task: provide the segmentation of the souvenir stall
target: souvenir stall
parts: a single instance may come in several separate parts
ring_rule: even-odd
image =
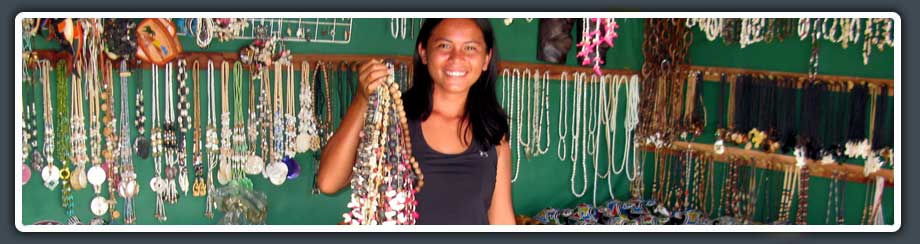
[[[23,224],[205,225],[220,224],[319,225],[350,224],[414,224],[416,190],[424,191],[424,173],[411,155],[401,95],[412,83],[414,43],[424,18],[361,19],[341,18],[235,18],[107,19],[27,18],[22,21],[22,79],[17,82],[22,123],[21,201]],[[500,68],[496,92],[509,119],[514,210],[518,224],[639,224],[836,225],[893,224],[895,204],[894,111],[894,27],[892,19],[759,19],[492,19]],[[372,59],[384,59],[389,69],[388,81],[371,96],[350,187],[332,195],[320,194],[315,181],[320,154],[339,125],[357,89],[359,63]]]

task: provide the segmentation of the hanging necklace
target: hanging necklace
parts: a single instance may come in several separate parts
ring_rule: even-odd
[[[164,107],[165,111],[164,122],[164,143],[166,148],[165,155],[165,163],[166,187],[165,191],[166,203],[175,204],[178,198],[177,183],[177,171],[179,170],[176,166],[179,154],[178,147],[177,132],[178,128],[175,119],[173,107],[173,68],[172,63],[167,63],[165,70],[165,80],[164,84],[165,98]]]
[[[76,75],[72,75],[71,92],[72,95],[71,104],[72,109],[71,130],[73,134],[71,138],[71,144],[73,151],[72,161],[76,165],[70,179],[70,184],[73,190],[81,190],[87,185],[87,181],[85,171],[85,165],[88,160],[86,152],[86,136],[83,112],[83,95],[82,83]]]
[[[593,204],[597,206],[596,199],[597,182],[598,178],[603,179],[607,179],[610,174],[610,163],[605,167],[607,171],[605,174],[598,174],[599,168],[599,156],[601,153],[597,151],[600,143],[600,131],[601,125],[606,123],[608,111],[609,111],[608,107],[606,89],[606,84],[611,75],[606,75],[599,78],[600,84],[597,90],[598,96],[597,102],[599,107],[597,113],[598,113],[595,128],[596,133],[593,142],[595,146],[595,152],[593,160],[594,162],[594,177],[592,196]],[[613,198],[613,192],[608,192],[612,200]]]
[[[55,142],[55,157],[61,159],[62,164],[59,177],[61,181],[62,187],[61,198],[62,196],[62,206],[65,210],[66,216],[73,216],[73,196],[71,192],[72,188],[70,182],[70,167],[67,158],[71,156],[70,148],[70,141],[71,131],[69,115],[70,109],[68,104],[70,96],[66,76],[67,69],[65,61],[62,60],[57,62],[56,73],[57,94],[56,96],[58,104],[58,119],[55,126],[55,134],[61,137]]]
[[[246,172],[244,163],[248,162],[249,151],[247,139],[247,134],[245,131],[245,118],[243,115],[243,95],[242,74],[243,70],[242,63],[238,61],[234,63],[232,74],[234,81],[234,93],[233,118],[234,126],[231,133],[232,147],[233,149],[231,153],[232,173],[231,180],[237,180],[241,185],[247,189],[252,189],[252,182],[245,174]]]
[[[193,197],[203,197],[207,192],[207,188],[204,177],[204,169],[202,156],[202,152],[206,150],[206,148],[202,148],[201,128],[200,95],[199,83],[200,75],[200,64],[198,60],[195,60],[192,65],[192,78],[193,80],[192,97],[194,101],[193,136],[193,165],[195,172],[195,176],[192,188],[193,190]]]
[[[111,62],[106,62],[102,71],[102,89],[100,99],[100,109],[103,114],[103,126],[102,135],[105,140],[105,147],[102,153],[104,162],[100,165],[94,167],[96,170],[91,169],[88,175],[90,182],[96,181],[101,189],[101,184],[108,183],[108,188],[110,195],[108,200],[99,194],[101,190],[96,191],[96,196],[91,203],[91,209],[94,215],[101,217],[106,214],[110,208],[113,210],[111,216],[114,220],[118,215],[114,209],[114,187],[117,183],[114,178],[114,163],[118,157],[117,143],[117,139],[115,135],[115,124],[114,87],[112,75],[112,67]]]
[[[188,76],[187,67],[187,63],[185,59],[180,59],[178,62],[178,68],[177,79],[179,83],[178,86],[178,91],[179,101],[177,105],[178,109],[177,123],[176,125],[178,128],[176,132],[177,138],[178,176],[178,185],[183,194],[187,196],[189,188],[187,160],[186,161],[187,155],[185,151],[186,145],[185,137],[191,122],[188,111],[190,106],[189,105],[188,96],[189,90],[186,84],[186,81]]]
[[[283,97],[284,93],[282,88],[283,84],[281,75],[282,71],[282,67],[280,65],[276,65],[274,70],[275,74],[273,99],[274,105],[272,111],[272,129],[269,135],[271,137],[274,144],[270,154],[271,163],[266,168],[266,172],[271,183],[275,185],[280,185],[284,183],[289,169],[283,162],[284,146],[285,148],[283,129],[284,127],[282,113],[283,109]]]
[[[621,75],[612,75],[608,74],[604,76],[603,82],[610,83],[602,88],[604,96],[601,100],[605,105],[606,109],[603,111],[602,120],[606,123],[606,127],[603,131],[608,154],[607,158],[608,164],[606,178],[612,172],[619,175],[625,167],[621,166],[619,170],[616,170],[615,162],[614,145],[616,141],[616,135],[618,115],[618,109],[619,91],[623,84],[620,80]],[[608,178],[608,191],[612,199],[616,198],[613,189],[612,184],[613,178]]]
[[[522,147],[525,157],[529,158],[531,154],[530,141],[532,138],[528,133],[532,132],[532,124],[530,123],[533,119],[530,117],[533,113],[532,102],[529,98],[533,95],[531,93],[533,86],[531,71],[528,69],[521,72],[520,80],[519,95],[519,123],[518,144]],[[522,139],[522,135],[527,135],[527,139]],[[520,130],[524,130],[524,132],[520,134]],[[512,178],[516,179],[517,177]]]
[[[570,189],[573,195],[579,198],[583,196],[587,189],[587,180],[586,165],[584,161],[584,148],[579,151],[579,138],[581,127],[581,119],[584,96],[580,95],[575,97],[575,103],[573,111],[574,120],[572,132],[573,144],[573,154],[571,157],[573,163],[572,166],[572,174],[570,178]],[[580,192],[575,192],[575,177],[577,173],[578,152],[582,151],[582,157],[583,186]],[[584,94],[584,85],[586,77],[586,73],[578,73],[575,77],[575,94]],[[584,142],[580,144],[584,147]],[[581,138],[583,142],[585,138]]]
[[[320,138],[321,141],[320,148],[324,147],[326,142],[329,140],[334,130],[332,116],[332,107],[330,94],[329,81],[326,64],[321,61],[316,64],[313,71],[313,79],[314,84],[313,87],[315,95],[323,94],[323,102],[315,101],[317,110],[323,110],[321,111],[317,111],[316,117],[322,117],[321,121],[317,124],[319,128]],[[321,71],[323,79],[321,84],[318,78]],[[323,89],[320,91],[316,90],[318,89]],[[319,114],[319,112],[323,112],[323,114]]]
[[[300,121],[298,129],[299,130],[299,134],[296,140],[296,152],[315,151],[319,149],[320,142],[316,124],[314,105],[313,88],[309,82],[310,72],[310,66],[308,61],[303,61],[301,67],[300,112],[299,110],[298,116]]]
[[[518,174],[520,169],[521,151],[525,151],[526,156],[526,149],[520,148],[523,144],[521,138],[521,134],[523,119],[521,105],[523,102],[520,94],[514,94],[517,89],[517,93],[523,93],[521,87],[515,87],[521,85],[521,79],[522,75],[520,70],[514,69],[512,73],[512,99],[511,104],[512,112],[514,118],[517,122],[515,128],[517,128],[516,133],[517,137],[517,141],[515,144],[515,150],[516,154],[515,161],[515,173],[511,180],[512,183],[516,182]],[[517,100],[518,105],[515,108],[515,100]]]
[[[54,145],[55,137],[54,139],[53,112],[51,102],[52,96],[50,92],[50,88],[51,84],[50,79],[51,65],[49,60],[41,60],[39,63],[42,76],[43,100],[43,106],[44,116],[43,125],[45,129],[44,148],[44,153],[46,157],[46,161],[47,165],[42,169],[42,177],[44,184],[44,186],[50,190],[54,190],[59,183],[60,174],[60,170],[54,163]]]
[[[134,170],[134,166],[131,153],[132,149],[130,137],[130,125],[128,113],[128,79],[131,75],[127,67],[127,61],[123,60],[120,64],[120,79],[122,103],[121,104],[123,112],[121,113],[122,133],[120,141],[122,144],[120,149],[121,163],[119,167],[120,171],[120,179],[118,185],[118,192],[121,197],[125,199],[124,208],[125,212],[124,219],[125,224],[133,224],[136,220],[134,203],[133,199],[139,191],[139,187],[136,181],[137,176]]]
[[[542,155],[547,153],[550,148],[552,143],[550,129],[551,125],[549,117],[549,106],[550,108],[549,99],[549,71],[545,70],[541,79],[542,83],[541,87],[542,95],[542,103],[540,115],[538,120],[546,125],[544,129],[542,124],[538,127],[537,138],[537,142],[535,146],[538,155]],[[541,146],[542,144],[541,130],[546,130],[545,131],[546,141],[547,142],[545,148]]]
[[[158,123],[160,111],[159,102],[159,86],[160,84],[158,68],[157,64],[152,64],[151,69],[153,89],[152,94],[153,102],[152,117],[151,142],[152,156],[154,160],[154,167],[155,177],[152,178],[150,184],[152,190],[157,194],[156,199],[156,208],[154,216],[157,220],[162,222],[167,220],[164,204],[166,182],[162,176],[162,163],[164,151],[163,144],[164,136]]]
[[[220,144],[215,120],[216,114],[216,104],[214,101],[214,66],[213,61],[209,59],[207,67],[207,112],[207,123],[205,145],[207,154],[208,168],[206,181],[207,187],[206,197],[205,216],[209,218],[209,219],[213,217],[213,207],[214,171],[217,166],[220,155]]]
[[[569,102],[568,95],[568,73],[564,71],[560,74],[560,88],[559,92],[560,96],[559,104],[560,108],[559,115],[557,119],[558,124],[557,131],[559,138],[559,143],[557,143],[557,157],[561,161],[565,161],[567,152],[566,143],[566,137],[568,134],[569,125],[568,121],[568,106]]]
[[[294,86],[295,82],[294,75],[294,65],[292,63],[287,65],[287,81],[286,88],[287,88],[285,113],[284,118],[286,123],[284,132],[285,144],[286,146],[284,151],[285,153],[283,160],[289,170],[287,174],[287,179],[292,180],[298,178],[300,171],[300,166],[294,158],[295,149],[296,123],[297,123],[295,115],[294,92],[295,88]]]
[[[231,142],[232,132],[230,126],[230,116],[228,99],[230,95],[227,91],[229,85],[228,82],[230,74],[230,69],[229,64],[226,60],[221,63],[221,90],[220,94],[221,100],[221,104],[220,139],[220,149],[219,168],[217,176],[218,181],[222,186],[228,183],[231,177],[231,162],[230,162],[232,155]]]
[[[248,101],[250,118],[249,116],[248,127],[244,122],[243,124],[244,130],[248,130],[248,132],[244,139],[247,149],[244,156],[245,163],[244,168],[245,173],[251,175],[259,174],[264,171],[265,165],[264,160],[257,153],[257,147],[259,131],[259,120],[257,116],[258,113],[255,100],[256,100],[255,93],[255,81],[259,76],[255,75],[251,76]]]

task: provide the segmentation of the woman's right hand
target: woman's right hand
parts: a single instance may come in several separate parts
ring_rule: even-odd
[[[374,59],[362,64],[359,68],[359,84],[357,93],[366,101],[375,90],[388,76],[388,70],[385,64],[380,60]]]

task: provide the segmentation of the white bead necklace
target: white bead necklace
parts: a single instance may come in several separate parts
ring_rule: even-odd
[[[558,115],[557,121],[559,125],[557,128],[557,133],[559,136],[559,143],[557,143],[557,156],[560,161],[565,161],[566,157],[566,145],[565,140],[568,133],[568,119],[567,115],[568,101],[568,73],[563,71],[560,75],[560,96],[559,103],[560,109]]]
[[[512,183],[516,182],[517,178],[519,174],[521,155],[521,147],[522,143],[520,137],[522,124],[521,111],[520,105],[523,101],[517,101],[518,105],[519,106],[515,107],[515,100],[518,100],[518,95],[514,93],[521,93],[521,89],[517,87],[520,82],[521,76],[521,71],[515,68],[512,73],[511,80],[511,89],[512,97],[510,98],[511,108],[513,118],[512,119],[517,122],[514,125],[516,130],[515,133],[517,136],[517,141],[518,142],[514,143],[515,147],[515,171],[514,175],[511,180]]]
[[[573,110],[574,118],[574,125],[572,135],[573,139],[572,172],[570,179],[571,192],[576,197],[580,198],[585,194],[587,187],[586,165],[584,161],[584,148],[580,150],[582,154],[582,158],[583,186],[580,193],[575,191],[575,181],[574,181],[577,171],[576,167],[578,161],[579,143],[579,139],[585,140],[584,138],[580,138],[581,121],[582,109],[584,100],[583,97],[584,84],[586,77],[586,73],[578,73],[575,79],[575,105]],[[580,144],[584,147],[584,142]]]

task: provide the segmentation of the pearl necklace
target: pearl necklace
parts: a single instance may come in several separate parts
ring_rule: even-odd
[[[549,129],[551,126],[550,120],[548,115],[550,106],[549,101],[549,71],[544,71],[543,76],[541,79],[542,81],[541,90],[543,94],[542,96],[542,106],[538,117],[538,121],[542,121],[547,127],[544,129],[542,124],[537,127],[536,138],[536,143],[535,147],[537,152],[535,156],[546,154],[549,150],[552,143],[550,130]],[[541,131],[545,130],[546,141],[547,142],[545,148],[541,146],[542,144],[542,140]]]
[[[638,143],[631,138],[634,131],[639,121],[638,116],[639,98],[640,94],[639,89],[639,79],[638,75],[632,75],[629,81],[627,99],[626,116],[624,120],[624,126],[626,130],[624,150],[624,154],[621,165],[625,169],[627,166],[627,158],[629,157],[630,149],[632,149],[633,159],[633,173],[631,177],[628,170],[626,173],[628,181],[634,181],[640,173],[639,166],[638,147]],[[620,81],[626,83],[626,77],[622,76]]]
[[[568,108],[568,73],[563,71],[560,75],[560,87],[559,91],[560,95],[559,103],[560,107],[559,115],[557,119],[559,125],[557,128],[557,133],[559,137],[559,143],[557,143],[557,157],[561,161],[565,161],[567,152],[566,149],[566,144],[565,142],[568,131],[569,126],[567,114]]]
[[[574,196],[580,198],[585,194],[587,187],[586,165],[584,161],[584,138],[582,138],[582,147],[581,151],[583,179],[583,187],[580,193],[575,191],[575,182],[574,180],[577,172],[576,168],[578,160],[579,144],[579,137],[582,123],[581,122],[582,109],[584,101],[584,95],[583,97],[586,75],[585,73],[578,73],[575,77],[575,103],[573,111],[574,121],[572,131],[573,144],[572,157],[572,174],[570,178],[571,191]]]
[[[603,174],[598,174],[599,170],[599,157],[601,153],[597,152],[600,142],[601,133],[599,131],[602,125],[606,123],[609,111],[607,99],[607,93],[606,84],[610,75],[599,76],[599,82],[597,90],[598,96],[596,102],[598,103],[597,118],[594,127],[595,132],[597,132],[594,137],[595,152],[593,160],[594,160],[594,178],[592,196],[593,204],[597,205],[596,197],[597,183],[598,178],[602,179],[607,179],[610,174],[610,163],[606,166],[607,172]],[[613,193],[609,192],[612,200],[613,197]],[[610,180],[608,180],[609,185]]]
[[[605,132],[609,164],[608,175],[612,172],[617,175],[621,174],[625,167],[623,163],[618,171],[614,161],[615,155],[615,149],[614,144],[616,143],[617,125],[619,108],[618,103],[620,90],[624,84],[628,87],[628,83],[626,83],[625,76],[619,75],[614,75],[606,80],[613,83],[607,88],[610,95],[607,99],[608,106],[609,108],[604,112],[606,121],[608,122]],[[612,185],[613,178],[608,179],[608,190],[612,200],[615,196]],[[626,138],[626,142],[630,139]]]
[[[512,183],[516,182],[519,174],[521,155],[521,151],[526,150],[521,148],[523,144],[521,138],[521,131],[523,120],[521,114],[522,112],[521,105],[524,101],[521,101],[522,91],[521,87],[516,87],[522,85],[523,85],[521,79],[522,75],[520,70],[515,68],[512,73],[511,81],[512,80],[511,90],[512,96],[510,100],[512,112],[512,116],[516,123],[514,126],[516,129],[517,141],[515,144],[515,173],[511,180]],[[517,108],[515,105],[515,100],[517,100]]]

